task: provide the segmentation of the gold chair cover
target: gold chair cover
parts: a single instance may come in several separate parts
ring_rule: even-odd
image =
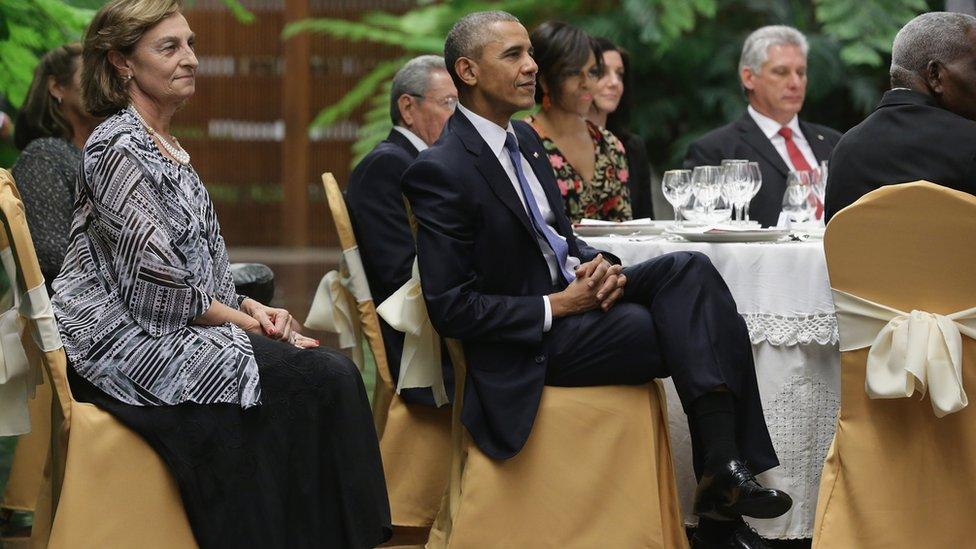
[[[373,355],[377,370],[377,382],[374,390],[373,409],[391,507],[392,521],[395,526],[416,527],[429,527],[433,521],[447,485],[451,452],[450,439],[450,409],[408,404],[396,396],[394,383],[388,364],[375,305],[372,300],[357,302],[362,332]],[[357,244],[344,198],[336,180],[329,171],[322,175],[326,197],[338,234],[340,244],[344,251],[356,248]]]
[[[35,344],[29,330],[24,330],[22,342],[31,364],[41,363],[53,387],[52,428],[44,479],[38,499],[31,542],[32,547],[99,548],[128,547],[153,548],[180,548],[196,546],[176,485],[162,460],[139,436],[119,423],[110,415],[92,405],[74,401],[67,380],[65,355],[62,349],[43,353]],[[26,288],[38,287],[43,281],[19,195],[8,172],[0,170],[0,215],[4,229],[0,234],[0,249],[13,247],[18,273]]]
[[[813,548],[824,549],[915,547],[947,548],[973,547],[972,521],[976,511],[976,409],[973,405],[938,419],[927,397],[870,400],[865,389],[866,364],[869,348],[841,353],[841,404],[835,436],[824,465],[815,520]],[[926,182],[887,186],[872,192],[833,217],[824,238],[831,287],[903,311],[920,310],[943,315],[976,306],[976,245],[976,197]],[[963,387],[976,388],[976,342],[963,336]]]
[[[9,476],[3,497],[3,508],[21,511],[34,511],[44,472],[44,467],[48,453],[51,433],[51,414],[52,398],[50,381],[47,374],[43,373],[44,382],[36,387],[35,397],[28,403],[31,423],[31,432],[18,438]]]
[[[455,390],[452,420],[452,455],[450,484],[427,542],[427,549],[520,547],[586,548],[603,547],[671,549],[688,547],[677,491],[668,432],[666,396],[660,380],[642,386],[612,386],[573,388],[545,387],[530,438],[520,453],[507,461],[493,460],[482,453],[470,438],[460,421],[466,365],[462,345],[456,340],[446,340],[455,370]]]

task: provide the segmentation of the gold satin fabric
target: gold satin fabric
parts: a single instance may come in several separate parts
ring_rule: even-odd
[[[464,385],[465,362],[461,345],[457,340],[446,340],[455,369],[456,382],[452,426],[453,447],[451,481],[428,540],[427,549],[457,548],[464,549],[511,547],[674,549],[688,547],[677,492],[669,439],[666,397],[660,381],[638,386],[613,386],[573,388],[545,387],[530,437],[520,453],[506,461],[493,460],[481,452],[470,438],[459,419]]]
[[[41,363],[53,387],[52,426],[45,434],[51,437],[32,531],[31,546],[37,548],[110,548],[114,547],[167,548],[196,547],[175,483],[161,459],[139,436],[93,405],[77,402],[72,398],[66,375],[66,358],[62,349],[45,353],[37,347],[28,330],[24,330],[22,341],[29,360],[33,364]],[[43,281],[18,193],[8,172],[0,169],[0,214],[4,229],[0,234],[0,249],[13,246],[18,272],[27,288],[37,287]],[[42,428],[31,433],[41,434]]]
[[[973,547],[972,521],[976,511],[976,409],[969,407],[939,419],[933,414],[929,399],[918,394],[906,399],[871,400],[865,391],[867,348],[841,354],[841,404],[835,436],[824,465],[815,520],[813,548],[821,549],[924,548],[931,549]],[[944,315],[976,305],[976,245],[976,197],[926,182],[886,186],[867,195],[832,218],[824,237],[829,277],[833,288],[904,311],[921,310]],[[963,386],[976,389],[976,341],[963,336]]]
[[[51,414],[52,398],[50,380],[46,372],[42,372],[43,383],[37,386],[35,396],[29,403],[29,409],[31,424],[31,432],[18,438],[10,472],[3,496],[3,508],[21,511],[34,511],[43,476],[44,467],[49,448],[51,431]]]
[[[377,370],[377,381],[374,391],[373,410],[391,508],[393,525],[409,527],[428,527],[432,524],[447,485],[451,454],[450,437],[451,410],[447,407],[438,409],[427,406],[408,404],[395,395],[394,384],[388,364],[375,305],[371,299],[356,303],[362,332],[373,355]],[[326,197],[337,231],[341,247],[346,251],[357,246],[351,222],[342,193],[333,175],[327,171],[322,177]]]

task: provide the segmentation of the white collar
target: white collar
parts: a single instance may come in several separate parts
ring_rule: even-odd
[[[406,137],[411,144],[416,148],[418,152],[422,151],[428,148],[428,145],[419,137],[407,128],[397,125],[392,128]]]
[[[778,122],[760,113],[749,104],[747,111],[767,138],[770,139],[777,135],[782,125]],[[798,116],[796,114],[786,126],[792,130],[794,138],[805,140],[798,122]]]
[[[509,121],[507,128],[503,128],[495,123],[469,110],[463,105],[459,103],[458,108],[468,119],[474,126],[476,130],[482,138],[489,146],[496,156],[500,155],[504,147],[507,133],[511,133],[515,135],[511,122]]]

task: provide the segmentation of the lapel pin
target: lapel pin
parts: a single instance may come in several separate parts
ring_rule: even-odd
[[[533,156],[534,158],[538,158],[539,156],[538,152],[533,152]]]
[[[823,139],[824,141],[824,139],[823,135],[818,134],[818,139],[822,141]]]

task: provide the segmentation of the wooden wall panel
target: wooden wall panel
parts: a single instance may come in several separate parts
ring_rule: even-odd
[[[289,69],[285,62],[285,48],[280,36],[285,19],[285,0],[246,0],[242,3],[256,14],[256,21],[249,25],[238,23],[218,0],[197,0],[186,9],[186,16],[197,37],[197,51],[200,62],[196,95],[174,119],[174,131],[193,156],[193,162],[215,203],[225,238],[230,246],[283,246],[290,245],[337,246],[337,239],[321,191],[320,174],[330,169],[344,187],[349,175],[350,149],[359,115],[344,124],[344,131],[330,133],[333,137],[310,141],[305,134],[287,131],[286,120],[312,120],[319,110],[343,97],[377,62],[400,55],[398,49],[315,36]],[[402,11],[414,4],[409,0],[286,0],[294,10],[294,2],[305,3],[313,16],[355,18],[370,10]],[[292,176],[294,188],[301,194],[301,186],[285,156],[301,159],[302,155],[284,155],[285,135],[291,136],[288,144],[306,148],[305,180],[306,220],[296,225],[286,202],[284,179]],[[308,86],[307,116],[291,115],[283,103],[294,90],[284,88],[286,84]],[[290,195],[292,210],[301,196]],[[298,78],[284,71],[307,71]]]

